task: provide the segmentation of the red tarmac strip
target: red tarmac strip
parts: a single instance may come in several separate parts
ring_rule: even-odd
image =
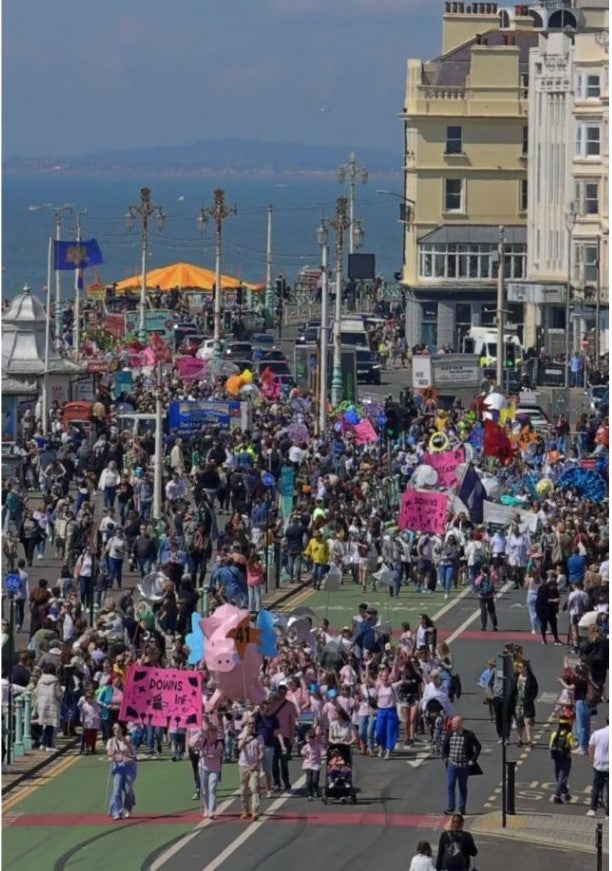
[[[322,826],[359,826],[363,825],[417,828],[443,828],[449,820],[443,816],[394,813],[386,814],[380,812],[336,811],[329,811],[297,813],[293,812],[278,813],[270,817],[263,815],[265,821],[279,823],[305,823]],[[135,814],[128,820],[118,822],[103,814],[32,814],[9,812],[3,815],[3,827],[41,827],[46,828],[84,826],[127,825],[140,824],[195,825],[203,819],[199,812],[187,811],[182,813],[170,814]],[[224,814],[217,818],[217,822],[235,822],[239,819],[238,814]]]

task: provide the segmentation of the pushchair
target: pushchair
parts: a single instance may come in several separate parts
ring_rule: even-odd
[[[329,798],[339,799],[345,802],[348,798],[352,804],[357,804],[357,792],[353,784],[352,775],[353,771],[351,746],[345,744],[333,743],[328,745],[326,756],[325,771],[325,778],[321,795],[323,803],[327,805]],[[332,760],[339,757],[344,764],[338,768],[329,766]]]

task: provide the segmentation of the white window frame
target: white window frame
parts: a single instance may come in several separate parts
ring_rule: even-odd
[[[439,281],[450,280],[464,282],[485,281],[492,282],[497,274],[497,245],[486,243],[432,243],[424,242],[419,245],[419,278],[424,280]],[[510,244],[506,246],[505,265],[505,278],[510,279],[524,278],[526,274],[526,246],[522,244]]]
[[[443,212],[449,214],[460,214],[465,212],[465,179],[461,178],[455,178],[445,177],[443,180]],[[447,205],[447,184],[450,182],[459,182],[460,187],[459,194],[459,206],[456,208],[449,208]],[[456,194],[452,194],[452,196],[456,196]]]
[[[590,179],[586,178],[576,180],[575,185],[575,199],[578,214],[583,217],[595,217],[600,214],[601,204],[601,188],[600,181],[594,178]],[[595,211],[589,211],[586,204],[594,202],[597,205]],[[588,188],[595,188],[596,193],[595,196],[587,196]]]
[[[601,99],[603,84],[601,70],[582,70],[576,74],[575,89],[575,98],[577,102],[586,102],[597,101]],[[599,80],[596,86],[594,82],[589,83],[589,79],[595,79]],[[589,89],[598,91],[596,94],[589,94]]]
[[[463,147],[463,129],[461,125],[447,125],[446,132],[445,155],[450,156],[456,156],[464,154]],[[451,129],[459,129],[459,136],[451,137],[449,133]],[[452,141],[456,146],[457,141],[459,145],[459,150],[449,150],[449,145]]]
[[[599,247],[596,239],[578,241],[574,242],[573,261],[573,279],[578,285],[591,286],[596,285],[598,280],[599,260]]]
[[[576,121],[576,139],[575,158],[583,160],[600,160],[602,151],[603,127],[602,123],[585,120]],[[588,143],[597,141],[598,147],[597,153],[588,154]],[[598,130],[598,135],[597,140],[587,135],[589,130]]]

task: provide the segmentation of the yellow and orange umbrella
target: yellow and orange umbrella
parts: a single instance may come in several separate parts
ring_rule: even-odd
[[[146,277],[147,288],[167,291],[174,288],[212,291],[215,283],[215,271],[184,262],[179,262],[149,271]],[[255,284],[244,281],[237,277],[221,274],[221,286],[223,290],[234,290],[240,286],[252,291],[260,291],[264,288],[264,284]],[[139,288],[141,284],[141,276],[138,274],[117,283],[116,290],[120,293]]]

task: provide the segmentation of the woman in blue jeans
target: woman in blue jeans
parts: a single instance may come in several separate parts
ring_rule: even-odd
[[[376,728],[377,716],[377,690],[373,674],[369,673],[360,688],[361,699],[358,710],[359,726],[359,738],[361,751],[371,756],[374,751],[374,737]]]
[[[448,598],[453,587],[456,576],[459,557],[459,549],[455,537],[450,534],[447,540],[442,547],[439,566],[439,577],[445,593],[445,598]]]
[[[125,732],[122,724],[116,723],[113,729],[113,737],[108,740],[106,747],[107,757],[111,763],[112,791],[109,812],[113,820],[130,817],[135,803],[134,784],[137,774],[136,752],[131,739]]]
[[[376,740],[379,747],[379,756],[389,759],[399,737],[399,719],[397,711],[397,706],[399,702],[398,692],[401,681],[392,682],[392,678],[397,677],[397,667],[395,663],[392,671],[387,667],[381,667],[380,676],[376,684],[377,697]]]

